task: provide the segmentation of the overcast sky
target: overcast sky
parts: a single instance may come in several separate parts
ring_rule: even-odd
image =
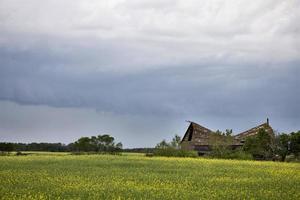
[[[79,137],[108,133],[112,135],[126,147],[151,147],[163,139],[169,139],[175,134],[183,135],[188,125],[185,120],[194,121],[213,130],[232,128],[235,134],[264,122],[268,116],[275,131],[284,132],[300,130],[300,0],[205,0],[201,1],[195,0],[69,0],[0,0],[0,141],[27,142],[59,142],[70,143]]]

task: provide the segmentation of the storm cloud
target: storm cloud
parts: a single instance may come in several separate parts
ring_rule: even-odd
[[[300,3],[296,0],[238,1],[170,1],[136,0],[124,1],[119,0],[103,1],[62,1],[48,0],[43,2],[35,0],[26,1],[0,0],[0,89],[1,127],[0,137],[6,140],[16,140],[19,131],[23,129],[25,141],[43,139],[37,133],[43,130],[43,126],[22,126],[31,122],[21,117],[18,110],[27,109],[29,117],[36,120],[47,129],[46,122],[53,121],[62,114],[42,118],[38,117],[53,109],[66,114],[65,118],[82,119],[81,110],[86,118],[77,130],[108,131],[126,141],[125,146],[151,146],[163,138],[184,131],[186,119],[203,123],[213,129],[233,128],[239,131],[250,127],[269,117],[278,131],[291,131],[299,128],[300,114],[300,78],[300,42],[299,35]],[[70,127],[60,126],[58,122],[53,122],[58,127],[51,131],[65,134],[54,134],[44,140],[53,141],[62,140],[67,142],[82,134],[94,134],[86,131],[71,134]],[[133,140],[138,134],[147,141]],[[103,123],[96,122],[98,117]]]

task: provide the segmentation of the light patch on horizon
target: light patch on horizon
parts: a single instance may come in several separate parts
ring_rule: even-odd
[[[124,148],[145,147],[153,147],[160,140],[165,138],[170,139],[175,133],[180,134],[186,126],[185,122],[176,126],[175,119],[171,118],[162,118],[158,119],[151,117],[146,117],[143,119],[136,115],[123,115],[111,113],[97,112],[93,109],[77,108],[56,108],[40,105],[36,106],[26,105],[20,105],[5,101],[0,101],[0,141],[21,142],[29,143],[32,142],[61,142],[67,144],[73,142],[83,136],[90,136],[102,134],[109,134],[115,137],[116,141],[122,141]],[[160,125],[159,129],[155,125]],[[144,127],[148,128],[144,132]]]

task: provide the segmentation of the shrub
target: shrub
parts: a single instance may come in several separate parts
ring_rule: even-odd
[[[24,156],[29,154],[23,153],[21,151],[17,151],[15,155],[18,156]]]
[[[250,154],[244,151],[240,150],[238,151],[233,151],[233,152],[229,154],[228,158],[230,159],[245,160],[253,160],[253,156]]]
[[[169,147],[170,148],[166,148],[162,149],[158,148],[154,150],[153,156],[157,156],[174,157],[198,157],[198,152],[196,151],[189,151],[180,149],[176,149]]]
[[[152,153],[146,153],[145,156],[148,157],[153,157],[155,155]]]
[[[253,160],[253,156],[249,153],[246,152],[241,149],[232,150],[226,149],[228,150],[219,151],[215,151],[213,150],[209,155],[209,157],[216,158],[228,159],[245,160]]]
[[[73,155],[102,155],[106,154],[113,155],[122,155],[122,153],[118,151],[108,151],[110,152],[106,151],[96,152],[91,151],[89,152],[79,151],[75,151],[70,153]]]

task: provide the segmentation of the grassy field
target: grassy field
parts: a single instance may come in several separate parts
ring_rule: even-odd
[[[200,158],[195,159],[189,158],[151,158],[136,154],[128,154],[120,156],[102,155],[85,155],[79,156],[64,154],[39,153],[25,156],[0,156],[0,199],[283,199],[300,199],[300,164],[294,163],[285,163],[246,161],[214,160]]]

